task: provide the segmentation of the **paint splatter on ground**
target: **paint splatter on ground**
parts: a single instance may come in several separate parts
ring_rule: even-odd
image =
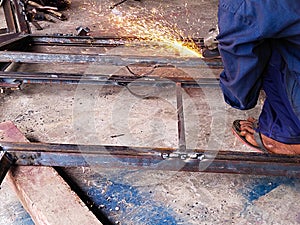
[[[29,215],[22,205],[13,189],[11,187],[8,183],[4,181],[1,186],[0,193],[0,225],[34,225],[34,223]]]
[[[107,177],[88,169],[82,174],[80,170],[72,168],[74,169],[63,169],[67,173],[69,178],[73,181],[76,186],[80,187],[82,194],[88,197],[87,201],[90,202],[93,208],[102,212],[94,212],[97,214],[104,214],[113,224],[132,225],[174,225],[178,224],[179,219],[177,217],[178,215],[169,207],[165,205],[165,203],[154,200],[151,192],[144,192],[133,186]]]
[[[168,224],[173,225],[177,224],[174,214],[171,209],[168,208],[161,203],[153,201],[149,193],[141,193],[135,188],[129,185],[125,184],[118,183],[98,177],[96,185],[87,186],[85,190],[87,194],[93,201],[95,205],[99,208],[113,221],[126,221],[126,224],[134,224],[155,225]]]
[[[12,203],[8,204],[1,205],[2,210],[1,211],[0,216],[1,222],[0,220],[0,225],[34,225],[34,223],[31,218],[30,216],[23,207],[20,202],[10,202]]]
[[[12,207],[14,210],[15,218],[15,222],[14,220],[13,225],[35,225],[30,216],[25,210],[21,204],[20,202],[19,204]]]
[[[253,179],[253,182],[248,183],[244,190],[241,191],[243,196],[251,203],[254,201],[267,194],[276,188],[281,185],[294,185],[294,179],[291,179],[283,177],[264,177],[262,178],[257,178]]]

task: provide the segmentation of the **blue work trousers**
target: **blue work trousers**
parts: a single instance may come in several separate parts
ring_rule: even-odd
[[[259,120],[259,124],[258,131],[267,136],[277,141],[289,144],[300,144],[300,0],[220,0],[218,13],[219,27],[220,32],[217,38],[219,41],[219,49],[224,65],[224,70],[220,76],[220,85],[224,95],[225,101],[232,106],[238,109],[244,110],[253,108],[257,103],[261,88],[266,92],[266,99]]]

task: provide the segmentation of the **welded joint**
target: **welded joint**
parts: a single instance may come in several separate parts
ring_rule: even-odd
[[[40,161],[42,160],[40,152],[32,153],[16,152],[15,151],[14,156],[15,154],[16,164],[33,165],[40,165]]]
[[[175,152],[171,153],[162,153],[161,155],[162,159],[166,160],[169,159],[173,159],[188,160],[190,159],[197,160],[201,161],[205,159],[205,155],[201,153],[184,153],[178,152]]]

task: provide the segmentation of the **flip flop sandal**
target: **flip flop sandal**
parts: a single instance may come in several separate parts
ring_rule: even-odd
[[[258,146],[256,146],[247,141],[245,137],[240,134],[241,133],[240,122],[243,120],[235,120],[233,123],[232,130],[235,135],[236,136],[245,144],[252,148],[253,148],[257,151],[264,153],[270,153],[265,147],[263,144],[261,134],[257,132],[254,133],[254,138]],[[253,127],[256,128],[257,126],[257,125],[255,122]]]

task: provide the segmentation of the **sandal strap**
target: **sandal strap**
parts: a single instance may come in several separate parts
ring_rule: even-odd
[[[263,143],[261,133],[257,132],[254,133],[254,138],[257,143],[261,149],[264,153],[269,153],[269,152],[265,147]]]

